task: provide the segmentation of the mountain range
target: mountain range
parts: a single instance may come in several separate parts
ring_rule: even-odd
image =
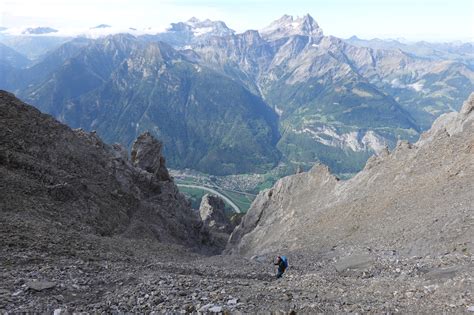
[[[228,28],[224,22],[194,19],[173,24],[166,32],[136,36],[120,34],[94,40],[81,38],[69,39],[25,68],[20,56],[5,58],[0,65],[5,75],[0,80],[1,87],[15,92],[18,96],[73,127],[95,130],[108,142],[119,142],[128,147],[142,131],[149,131],[164,142],[169,165],[174,168],[190,168],[212,174],[265,172],[280,164],[287,165],[289,169],[298,165],[308,170],[317,161],[324,163],[337,173],[354,173],[360,170],[372,154],[382,152],[386,146],[393,148],[399,139],[415,140],[441,114],[455,110],[473,89],[474,75],[469,47],[438,46],[432,54],[425,50],[421,53],[398,44],[377,46],[354,38],[347,40],[325,35],[315,20],[309,15],[298,18],[285,15],[260,31],[250,30],[239,34]]]

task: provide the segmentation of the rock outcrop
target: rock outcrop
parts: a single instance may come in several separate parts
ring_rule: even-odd
[[[274,187],[261,193],[256,199],[241,223],[232,234],[228,247],[229,251],[249,255],[274,251],[302,249],[329,249],[339,246],[355,246],[361,248],[391,249],[409,254],[436,254],[460,251],[470,255],[474,250],[474,220],[474,180],[474,116],[473,112],[474,94],[472,94],[459,113],[451,113],[441,116],[416,144],[400,141],[392,152],[383,152],[369,160],[364,170],[348,181],[338,181],[326,168],[317,165],[310,172],[293,175],[279,180]]]
[[[205,225],[211,230],[227,233],[232,232],[231,224],[224,211],[225,207],[225,203],[220,197],[208,194],[207,194],[202,197],[202,199],[199,210],[201,219]]]
[[[145,132],[139,136],[133,144],[131,154],[131,160],[134,166],[138,167],[147,171],[157,176],[160,180],[167,181],[171,180],[167,169],[165,165],[165,159],[162,154],[162,150],[163,144],[159,141],[154,138],[149,132]]]
[[[214,246],[222,251],[225,248],[231,232],[235,226],[230,221],[227,217],[224,211],[225,205],[224,201],[220,197],[208,194],[205,194],[202,198],[199,210],[200,217],[203,224],[202,228],[205,233],[208,232],[212,241]]]

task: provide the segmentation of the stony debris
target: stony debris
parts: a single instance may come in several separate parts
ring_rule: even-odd
[[[30,248],[15,244],[13,233],[1,233],[0,263],[4,266],[0,281],[0,311],[5,312],[28,312],[32,311],[53,312],[61,308],[61,313],[86,312],[90,313],[103,312],[163,313],[196,312],[230,312],[253,313],[259,312],[334,313],[452,313],[465,312],[473,303],[472,289],[473,283],[472,273],[473,267],[470,257],[457,252],[439,256],[406,256],[387,250],[364,252],[364,248],[340,247],[330,251],[310,252],[306,250],[286,252],[292,263],[282,279],[275,280],[275,270],[270,260],[276,253],[269,254],[262,262],[239,256],[207,256],[186,252],[183,248],[141,240],[132,240],[119,237],[107,238],[91,235],[59,232],[46,237],[45,241],[36,239],[29,240]],[[347,259],[347,253],[356,253],[370,255],[373,264],[362,269],[353,269],[339,273],[335,267],[341,260]],[[29,290],[26,284],[33,278],[51,279],[57,286],[43,291]],[[457,266],[457,272],[446,277],[434,278],[429,273],[445,266]],[[45,254],[44,246],[48,243],[52,244]]]

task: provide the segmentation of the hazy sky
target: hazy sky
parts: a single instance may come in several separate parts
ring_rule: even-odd
[[[223,20],[230,27],[240,32],[249,29],[260,29],[284,14],[301,15],[308,13],[314,17],[326,35],[332,35],[345,38],[354,35],[364,38],[396,38],[401,37],[411,40],[445,41],[450,40],[474,40],[474,0],[256,0],[41,0],[0,0],[0,25],[7,27],[49,26],[61,29],[84,29],[103,23],[122,28],[134,27],[140,29],[148,27],[155,29],[164,29],[172,22],[183,21],[195,16],[201,19],[209,18]]]

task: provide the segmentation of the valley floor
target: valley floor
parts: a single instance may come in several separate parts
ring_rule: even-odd
[[[281,280],[272,278],[275,271],[271,255],[248,258],[233,256],[202,256],[179,247],[120,238],[93,236],[77,232],[64,232],[59,226],[44,226],[33,234],[26,224],[18,221],[13,223],[0,222],[0,261],[2,268],[0,278],[0,312],[52,312],[59,309],[63,312],[166,312],[170,313],[227,311],[247,313],[264,312],[341,312],[462,313],[474,304],[472,293],[473,283],[473,261],[467,253],[453,252],[440,256],[422,256],[404,257],[391,250],[343,248],[336,247],[325,251],[310,253],[306,250],[289,252],[290,268]]]

